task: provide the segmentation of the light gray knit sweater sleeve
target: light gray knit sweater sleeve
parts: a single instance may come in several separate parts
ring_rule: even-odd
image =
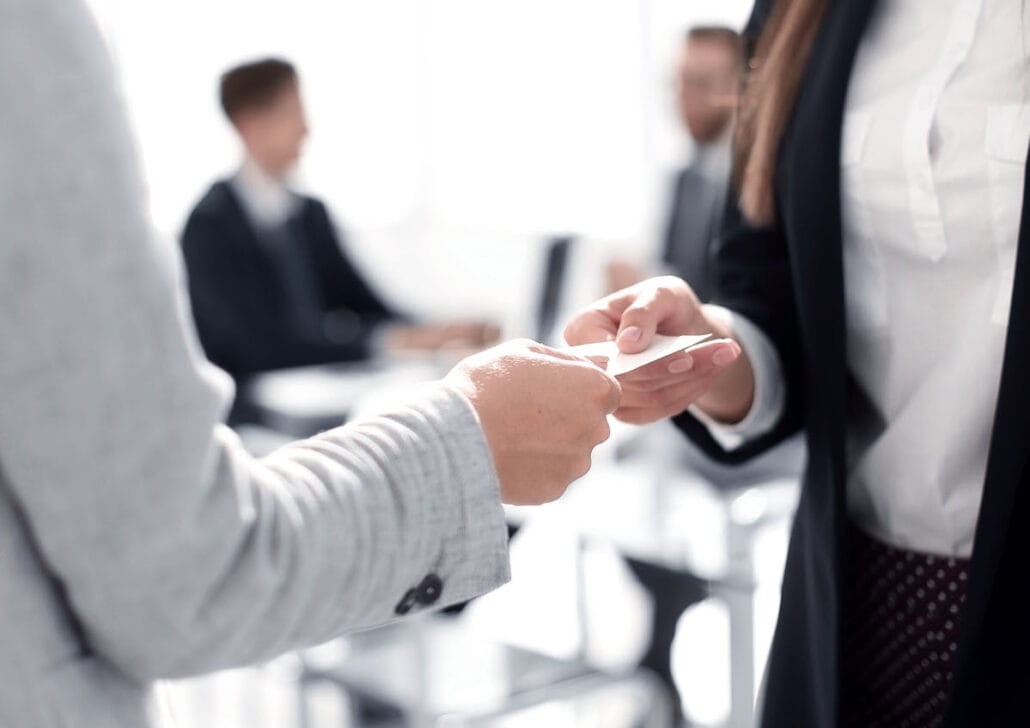
[[[264,460],[252,459],[221,421],[232,391],[227,376],[202,360],[184,303],[176,247],[153,236],[129,130],[107,57],[91,19],[78,0],[0,0],[0,335],[0,463],[44,561],[63,585],[91,649],[136,679],[184,675],[249,662],[391,619],[402,596],[431,572],[444,580],[442,603],[462,601],[508,580],[507,535],[491,459],[474,411],[459,393],[443,385],[431,387],[404,408],[285,448]]]

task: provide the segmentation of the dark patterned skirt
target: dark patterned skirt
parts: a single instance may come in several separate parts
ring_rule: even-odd
[[[969,561],[898,549],[879,542],[852,526],[849,533],[841,660],[841,725],[847,728],[934,728],[943,722],[945,702],[951,684],[959,616],[965,597]]]

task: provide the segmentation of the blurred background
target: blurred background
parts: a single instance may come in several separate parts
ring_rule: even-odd
[[[684,31],[695,24],[717,22],[740,28],[750,12],[750,0],[525,0],[517,3],[492,0],[181,0],[173,4],[144,0],[91,0],[119,64],[150,185],[154,218],[162,233],[178,235],[191,208],[213,178],[238,167],[238,143],[217,105],[217,77],[232,64],[274,54],[292,60],[300,69],[312,132],[298,178],[325,200],[340,223],[346,225],[362,266],[392,300],[441,315],[463,314],[473,307],[504,317],[519,294],[528,247],[547,234],[575,233],[644,258],[655,242],[670,173],[688,155],[690,142],[679,127],[674,108],[675,69]]]
[[[189,214],[214,180],[236,175],[244,151],[218,104],[219,77],[230,66],[270,56],[291,60],[298,70],[310,133],[289,188],[324,201],[354,268],[388,306],[422,322],[477,321],[497,327],[492,337],[529,336],[551,342],[570,313],[620,284],[648,274],[679,271],[668,241],[685,224],[675,216],[690,181],[681,174],[705,161],[682,117],[681,95],[705,93],[707,79],[683,75],[685,40],[691,27],[741,29],[752,7],[746,0],[181,0],[91,0],[122,78],[149,186],[153,218],[161,234],[179,241]],[[430,616],[345,639],[273,663],[168,686],[166,696],[183,727],[276,728],[375,726],[750,726],[778,604],[779,583],[802,455],[800,443],[791,442],[745,468],[724,468],[705,461],[668,422],[645,428],[621,426],[597,453],[594,469],[558,503],[532,510],[511,509],[513,583],[451,614]],[[360,361],[282,368],[237,380],[248,410],[234,424],[255,454],[401,399],[409,387],[444,373],[461,353],[457,347],[377,347]]]

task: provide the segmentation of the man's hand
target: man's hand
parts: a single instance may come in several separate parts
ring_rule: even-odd
[[[724,322],[708,314],[690,287],[679,278],[665,276],[644,281],[602,299],[575,317],[566,328],[565,338],[572,345],[615,340],[622,352],[636,353],[647,349],[656,333],[670,335],[713,333],[716,338],[682,353],[669,356],[620,377],[623,395],[616,417],[630,423],[643,424],[679,414],[695,402],[712,417],[725,422],[736,422],[743,418],[751,407],[754,391],[754,379],[750,364]]]
[[[593,447],[608,439],[610,432],[606,417],[619,406],[620,388],[617,382],[587,360],[528,341],[514,341],[465,359],[447,377],[448,382],[455,385],[468,397],[479,416],[500,481],[502,501],[516,505],[539,504],[551,501],[561,496],[570,483],[589,471]]]

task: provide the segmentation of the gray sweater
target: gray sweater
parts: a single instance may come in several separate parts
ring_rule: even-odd
[[[460,394],[444,386],[431,387],[404,408],[284,448],[264,460],[252,459],[222,422],[232,392],[228,377],[203,360],[186,307],[176,247],[155,237],[147,218],[148,203],[110,61],[91,19],[79,0],[0,0],[0,726],[18,727],[124,728],[159,724],[150,687],[151,681],[249,663],[393,618],[398,602],[431,573],[443,579],[441,604],[464,600],[502,584],[508,577],[507,536],[491,459],[473,409]]]

